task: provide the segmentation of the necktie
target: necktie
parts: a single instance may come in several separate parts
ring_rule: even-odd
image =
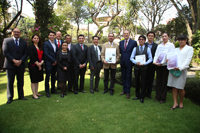
[[[70,52],[70,44],[68,44],[68,48]]]
[[[98,58],[98,54],[97,45],[95,50],[97,57]],[[98,60],[99,60],[100,59],[98,59]]]
[[[18,43],[18,39],[15,40],[16,50],[18,50],[18,46],[19,48]]]
[[[143,50],[141,45],[140,47],[140,51],[142,55]]]
[[[127,40],[125,40],[124,50],[126,50],[127,44]]]
[[[58,50],[60,46],[60,41],[58,39]]]
[[[81,44],[81,47],[83,51],[83,44]]]

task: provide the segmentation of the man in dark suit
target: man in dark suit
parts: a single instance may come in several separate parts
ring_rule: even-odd
[[[153,60],[149,65],[148,63],[147,76],[146,91],[146,97],[150,98],[148,99],[153,99],[151,95],[154,78],[155,72],[155,67],[157,67],[153,64]],[[150,48],[152,55],[152,59],[154,59],[156,49],[157,49],[158,44],[154,43],[155,33],[151,31],[147,33],[148,42],[145,43],[145,46],[148,46]]]
[[[68,81],[68,91],[74,92],[73,91],[73,89],[72,89],[74,85],[74,63],[73,58],[71,55],[72,60],[71,58],[70,67],[70,75],[71,79],[72,80]],[[65,37],[65,41],[66,41],[68,45],[68,49],[72,55],[73,48],[74,46],[75,45],[71,44],[71,42],[72,39],[70,35],[66,35]]]
[[[89,63],[89,67],[91,72],[90,77],[90,91],[93,95],[94,93],[94,89],[97,93],[98,91],[99,93],[98,88],[100,77],[99,78],[100,71],[103,67],[103,64],[101,60],[101,49],[103,49],[99,46],[98,45],[99,41],[99,37],[97,36],[93,36],[92,38],[93,42],[93,46],[92,44],[88,49],[87,55]],[[95,87],[93,90],[93,85],[94,75],[95,77]]]
[[[46,96],[49,98],[51,97],[49,93],[49,79],[51,74],[51,93],[55,93],[55,94],[59,93],[55,90],[55,80],[56,80],[55,76],[57,69],[56,52],[58,51],[58,47],[55,43],[54,40],[55,36],[55,32],[51,31],[50,31],[48,35],[49,40],[43,43],[45,44],[43,44],[45,59],[45,68],[46,72],[45,85]]]
[[[62,39],[61,41],[62,33],[59,31],[57,31],[56,34],[56,39],[54,39],[54,43],[57,45],[59,50],[63,49],[62,48],[61,46],[64,41]]]
[[[130,31],[129,30],[125,30],[123,33],[123,35],[125,39],[121,41],[120,42],[119,48],[120,48],[121,57],[121,61],[120,61],[122,77],[123,87],[123,92],[119,95],[123,95],[126,94],[126,98],[129,99],[130,99],[130,92],[132,76],[132,72],[133,64],[130,60],[130,57],[132,52],[135,46],[136,47],[137,47],[137,43],[136,41],[129,38],[130,34]]]
[[[74,80],[75,78],[74,83],[74,94],[78,94],[78,80],[80,74],[80,86],[79,91],[83,93],[87,93],[84,90],[84,83],[85,75],[87,64],[87,52],[88,48],[84,43],[83,45],[84,41],[84,35],[79,35],[78,38],[78,44],[74,45],[72,54],[73,56],[75,73],[74,76],[75,74]]]
[[[2,50],[5,57],[4,68],[6,69],[7,79],[7,100],[8,98],[7,104],[9,104],[12,102],[14,94],[14,90],[13,86],[15,78],[15,75],[17,75],[17,80],[18,98],[21,100],[27,100],[24,96],[23,88],[24,84],[24,79],[25,63],[27,55],[27,43],[23,40],[20,37],[21,34],[19,29],[17,28],[16,28],[12,30],[13,37],[7,38],[4,39],[3,44]]]

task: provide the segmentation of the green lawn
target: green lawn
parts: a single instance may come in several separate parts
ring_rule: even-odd
[[[80,133],[84,132],[99,133],[115,133],[119,132],[130,133],[187,133],[195,133],[199,132],[200,114],[200,106],[194,104],[187,99],[184,99],[184,109],[178,109],[171,111],[170,108],[173,103],[172,96],[169,92],[166,103],[162,104],[146,98],[144,100],[144,104],[142,104],[138,101],[130,100],[136,96],[132,87],[131,95],[131,99],[129,100],[124,97],[126,96],[119,96],[122,90],[122,86],[116,84],[114,95],[110,97],[109,93],[105,94],[102,94],[103,90],[103,80],[100,81],[99,92],[94,94],[89,93],[89,76],[86,76],[85,85],[85,89],[88,93],[80,93],[77,95],[70,93],[62,99],[60,95],[52,94],[50,99],[44,96],[37,100],[33,99],[30,84],[29,74],[25,72],[25,83],[24,87],[25,97],[29,99],[25,101],[18,100],[17,94],[16,83],[15,81],[15,95],[14,100],[10,105],[6,105],[7,98],[6,97],[7,93],[6,88],[7,78],[5,72],[0,72],[0,132],[5,133],[23,133],[25,132],[30,133],[34,132],[51,133],[55,132]],[[44,88],[44,82],[40,82],[39,92],[45,96]],[[155,97],[155,91],[151,96]]]

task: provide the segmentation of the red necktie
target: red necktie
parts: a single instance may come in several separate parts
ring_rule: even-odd
[[[81,43],[81,47],[83,51],[83,45]]]
[[[127,44],[127,40],[125,40],[124,50],[126,50]]]
[[[60,41],[58,39],[58,50],[60,46]]]

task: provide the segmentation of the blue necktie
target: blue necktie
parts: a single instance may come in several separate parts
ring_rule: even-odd
[[[143,51],[142,45],[140,48],[141,55]]]
[[[15,40],[16,50],[18,50],[18,46],[19,48],[18,43],[18,39]]]

